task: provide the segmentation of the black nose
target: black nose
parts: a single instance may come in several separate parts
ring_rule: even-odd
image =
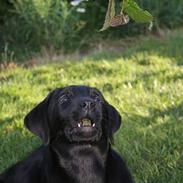
[[[91,109],[95,107],[95,102],[94,101],[86,100],[84,101],[82,101],[80,105],[83,109]]]

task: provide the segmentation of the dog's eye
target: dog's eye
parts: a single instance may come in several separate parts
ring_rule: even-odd
[[[96,92],[98,91],[92,90],[91,89],[91,94],[90,94],[93,99],[97,102],[101,102],[102,101],[102,97],[101,97],[100,93]]]
[[[100,102],[101,100],[100,96],[96,94],[94,96],[93,94],[93,98],[96,102]]]
[[[59,99],[59,103],[62,104],[65,102],[66,102],[70,99],[69,95],[66,94],[62,95]]]

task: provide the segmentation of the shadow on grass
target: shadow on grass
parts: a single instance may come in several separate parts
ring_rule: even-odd
[[[148,127],[148,125],[152,125],[153,127],[153,123],[157,120],[156,119],[160,117],[163,118],[167,116],[172,117],[176,120],[178,120],[174,122],[180,122],[180,124],[182,119],[183,121],[183,102],[177,106],[171,107],[166,108],[168,109],[162,110],[164,111],[154,108],[149,108],[149,116],[146,117],[134,114],[129,113],[128,115],[127,113],[127,119],[131,121],[138,121],[138,125],[142,127]]]
[[[14,74],[12,74],[6,77],[2,76],[1,78],[0,76],[0,83],[8,82],[9,81],[16,77],[16,75]]]
[[[0,98],[1,96],[3,100],[4,99],[5,101],[5,99],[10,101],[14,101],[14,102],[19,100],[20,98],[20,96],[19,96],[14,93],[13,93],[6,91],[0,91]],[[8,101],[7,102],[8,104]]]
[[[154,108],[149,108],[150,114],[146,117],[142,116],[131,113],[132,114],[126,114],[126,125],[125,130],[121,132],[124,141],[117,139],[119,146],[119,150],[125,156],[129,163],[133,171],[138,177],[139,182],[170,182],[172,183],[177,182],[181,182],[183,166],[182,167],[183,157],[183,149],[182,145],[183,141],[183,128],[182,124],[183,118],[183,102],[178,105],[174,107],[169,107],[165,110],[161,110]],[[143,175],[139,172],[143,172],[148,176],[148,180],[146,179],[143,180]],[[119,145],[124,142],[124,145]],[[129,153],[129,148],[131,150]],[[177,181],[175,181],[175,176]]]
[[[170,116],[174,116],[176,118],[183,118],[183,103],[182,103],[177,106],[173,107],[169,107],[163,111],[162,111],[158,109],[150,109],[150,111],[151,115],[157,118],[158,117],[165,117],[166,115]]]
[[[23,132],[19,129],[17,129],[10,132],[1,132],[0,137],[1,141],[0,139],[0,172],[11,166],[21,160],[25,158],[35,149],[40,145],[40,143],[39,139],[35,137],[31,137],[27,135],[26,136],[21,133]]]
[[[18,115],[9,116],[11,117],[0,118],[0,129],[4,126],[8,125],[10,123],[14,120],[16,119],[20,119],[22,116],[22,114],[16,114]]]
[[[120,86],[124,85],[128,86],[130,84],[131,87],[134,88],[138,88],[139,86],[139,84],[143,86],[143,88],[147,89],[149,92],[149,90],[153,91],[156,90],[155,82],[158,81],[159,84],[160,82],[160,86],[159,87],[163,86],[164,84],[167,85],[170,83],[170,85],[175,82],[183,80],[183,73],[181,72],[177,72],[177,70],[174,70],[172,74],[170,70],[171,69],[162,69],[164,70],[156,71],[148,71],[146,74],[145,72],[141,73],[135,75],[135,77],[131,79],[121,80],[118,81],[113,83],[106,82],[103,86],[103,91],[111,92],[115,90]],[[110,73],[110,70],[106,71],[103,68],[103,72],[105,71],[109,77],[112,77],[113,73]],[[161,92],[160,90],[159,92]],[[162,92],[161,94],[163,94]]]

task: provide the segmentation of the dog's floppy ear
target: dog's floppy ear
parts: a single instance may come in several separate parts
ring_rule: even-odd
[[[49,144],[50,138],[50,132],[48,122],[48,107],[51,93],[45,99],[34,108],[33,109],[33,110],[28,113],[25,118],[24,121],[25,126],[33,133],[40,137],[43,140],[44,144]]]
[[[109,128],[110,132],[109,130],[110,135],[112,135],[120,128],[121,122],[121,116],[117,110],[111,105],[109,103],[105,104],[107,105],[107,109],[108,121]]]

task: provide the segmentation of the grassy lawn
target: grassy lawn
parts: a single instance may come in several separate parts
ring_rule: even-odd
[[[103,92],[108,101],[116,107],[121,113],[123,117],[123,123],[115,138],[115,147],[125,159],[137,183],[183,183],[183,30],[179,30],[171,33],[168,33],[160,39],[159,38],[147,37],[139,39],[137,44],[125,50],[121,53],[115,53],[104,51],[84,58],[79,61],[70,61],[60,62],[26,68],[18,66],[14,69],[9,69],[0,71],[0,172],[6,168],[24,157],[35,148],[41,144],[40,140],[28,132],[23,126],[23,119],[27,112],[29,111],[46,96],[49,91],[55,88],[73,84],[83,84],[97,87]]]

